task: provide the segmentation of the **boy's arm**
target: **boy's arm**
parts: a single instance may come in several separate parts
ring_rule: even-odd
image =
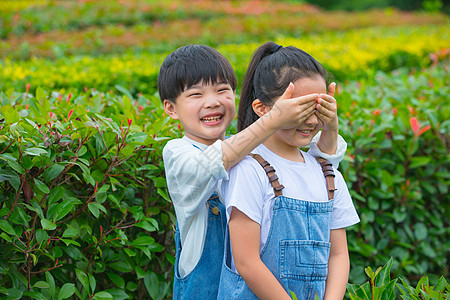
[[[163,157],[167,184],[172,202],[173,201],[178,217],[189,218],[195,215],[198,211],[203,206],[214,191],[219,180],[228,178],[228,174],[223,167],[220,146],[220,142],[214,144],[210,146],[203,152],[187,142],[180,139],[168,141],[163,151]]]
[[[232,246],[234,262],[237,270],[248,286],[259,299],[291,299],[284,289],[271,272],[260,259],[259,248],[260,250],[260,225],[248,217],[238,209],[233,206],[229,223],[230,237]]]
[[[284,93],[269,112],[262,116],[255,122],[244,130],[222,142],[223,162],[223,166],[228,170],[240,161],[253,150],[279,129],[289,128],[293,128],[298,126],[306,120],[314,112],[316,100],[319,94],[312,94],[296,98],[290,98],[294,90],[294,85],[291,83]]]
[[[347,245],[346,232],[345,227],[344,228],[331,230],[330,239],[331,246],[330,251],[330,255],[328,265],[328,274],[326,282],[326,286],[324,300],[333,300],[337,299],[342,300],[345,294],[348,280],[350,265]]]

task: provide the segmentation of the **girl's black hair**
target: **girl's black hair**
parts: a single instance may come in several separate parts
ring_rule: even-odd
[[[251,61],[245,74],[240,99],[238,114],[238,131],[241,131],[252,124],[259,118],[253,110],[252,104],[255,99],[259,99],[265,106],[272,106],[275,100],[282,95],[289,85],[290,82],[293,82],[301,78],[313,78],[322,77],[327,83],[328,74],[323,66],[310,55],[302,50],[292,46],[287,47],[283,47],[273,42],[267,42],[258,48],[253,54]]]
[[[215,49],[205,45],[188,45],[179,48],[167,56],[161,66],[158,76],[158,89],[161,101],[168,100],[175,102],[177,97],[184,91],[194,85],[202,81],[207,84],[213,84],[221,82],[225,82],[230,84],[234,91],[237,85],[237,81],[235,73],[231,65],[227,59]]]

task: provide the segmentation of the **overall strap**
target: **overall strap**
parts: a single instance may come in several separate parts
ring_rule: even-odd
[[[328,199],[330,200],[334,199],[334,191],[336,190],[334,180],[335,175],[333,169],[332,164],[327,160],[323,158],[316,158],[319,163],[321,166],[326,180],[328,195]]]
[[[250,154],[254,159],[258,161],[258,162],[263,168],[268,177],[271,184],[273,188],[275,194],[275,198],[282,195],[282,189],[285,187],[279,183],[277,175],[275,173],[275,169],[265,160],[258,154]]]

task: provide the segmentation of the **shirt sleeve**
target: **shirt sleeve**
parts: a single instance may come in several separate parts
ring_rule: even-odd
[[[351,197],[346,184],[342,175],[338,170],[334,170],[335,176],[336,191],[335,192],[334,202],[332,214],[331,229],[338,229],[348,227],[355,224],[360,222],[360,220],[352,201]]]
[[[338,141],[337,146],[336,153],[332,155],[327,154],[322,152],[317,145],[317,143],[321,135],[321,131],[319,131],[313,138],[310,144],[310,147],[308,151],[309,154],[315,157],[321,157],[325,159],[326,159],[332,163],[333,167],[338,168],[339,164],[339,163],[343,158],[347,149],[347,145],[346,141],[341,137],[343,136],[338,135]]]
[[[219,180],[228,178],[228,174],[223,165],[221,140],[217,141],[202,151],[184,140],[179,139],[169,141],[163,150],[163,157],[168,188],[177,213],[177,217],[189,218],[195,215],[201,207],[203,207],[217,186]]]
[[[227,213],[227,220],[229,220],[232,208],[235,207],[245,214],[251,219],[261,225],[263,213],[263,206],[266,199],[265,190],[263,186],[262,178],[266,176],[263,170],[256,160],[250,157],[245,158],[229,170],[229,179],[222,182],[222,193]]]

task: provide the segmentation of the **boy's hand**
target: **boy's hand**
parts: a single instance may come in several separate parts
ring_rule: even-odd
[[[284,129],[295,128],[299,126],[307,119],[313,114],[316,106],[316,101],[318,98],[319,94],[313,94],[307,95],[300,97],[295,98],[291,98],[292,94],[294,91],[294,86],[291,82],[288,87],[281,97],[275,103],[273,107],[270,112],[271,116],[276,119],[274,125],[279,129]]]
[[[317,117],[323,122],[323,130],[330,131],[338,131],[337,103],[334,97],[336,87],[336,83],[334,82],[329,85],[328,94],[319,94],[319,98],[317,100],[317,104],[315,105]]]

